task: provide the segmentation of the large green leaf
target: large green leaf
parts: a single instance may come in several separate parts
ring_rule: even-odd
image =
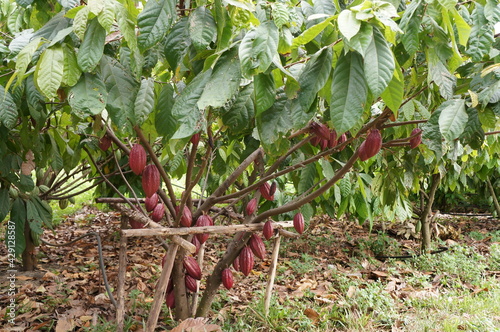
[[[429,85],[431,81],[438,85],[441,96],[446,99],[449,99],[453,97],[457,78],[449,72],[446,66],[439,57],[435,49],[430,48],[427,50],[428,54],[428,62],[429,70],[428,77]]]
[[[303,126],[315,115],[310,113],[310,109],[317,96],[318,91],[323,88],[329,78],[332,67],[332,48],[325,48],[314,54],[304,67],[298,79],[300,86],[297,96],[292,102],[291,109],[291,114],[293,119],[294,127],[298,128]]]
[[[173,136],[176,130],[176,122],[172,114],[172,109],[174,102],[174,90],[171,84],[165,84],[162,89],[159,95],[158,100],[156,104],[155,121],[155,126],[157,133],[167,139]]]
[[[463,134],[462,133],[461,138],[465,144],[468,144],[472,148],[478,150],[480,149],[484,141],[485,137],[483,129],[479,118],[477,109],[473,108],[468,108],[466,111],[468,115],[468,120],[465,126]]]
[[[257,118],[257,125],[261,142],[263,145],[271,145],[276,141],[284,134],[285,134],[292,128],[292,124],[290,112],[290,103],[285,93],[280,93],[272,107],[260,114]]]
[[[217,29],[216,24],[211,12],[204,6],[196,8],[189,17],[189,35],[193,45],[197,51],[201,51],[206,49],[208,45],[212,42],[217,33]]]
[[[141,125],[147,118],[154,108],[155,103],[155,99],[154,82],[153,78],[149,78],[142,80],[135,102],[135,116],[136,124]]]
[[[214,66],[210,79],[207,83],[203,92],[197,104],[198,108],[203,110],[210,106],[210,107],[217,108],[224,106],[237,92],[239,88],[241,75],[241,68],[237,49],[233,48],[222,55]]]
[[[394,72],[393,76],[388,85],[386,89],[382,92],[381,96],[386,105],[394,112],[397,112],[403,100],[404,94],[404,78],[402,73],[400,69],[396,68]]]
[[[85,73],[81,77],[77,84],[69,90],[68,99],[69,104],[72,108],[72,112],[76,115],[81,118],[98,114],[106,107],[108,93],[105,84],[100,78],[93,74]]]
[[[356,18],[356,14],[350,10],[346,9],[341,12],[338,16],[338,25],[339,29],[342,34],[348,41],[358,33],[360,29],[361,25],[361,21]]]
[[[331,16],[333,17],[328,18],[322,22],[310,27],[306,30],[301,33],[300,35],[293,39],[292,45],[292,49],[297,49],[299,46],[304,45],[308,43],[318,36],[321,32],[325,30],[325,28],[331,24],[330,22],[335,18],[335,16]]]
[[[181,59],[186,53],[191,45],[191,41],[189,37],[188,22],[188,18],[181,18],[172,28],[166,37],[164,50],[165,52],[165,56],[172,70],[175,71],[180,64],[179,63]]]
[[[212,74],[212,70],[207,70],[207,71],[197,75],[183,90],[181,94],[176,99],[172,109],[172,114],[177,121],[179,126],[172,138],[176,139],[189,137],[200,130],[205,124],[204,112],[198,108],[197,104],[204,89]]]
[[[468,120],[468,115],[465,109],[465,101],[461,99],[453,99],[455,100],[450,100],[442,104],[441,109],[442,107],[441,113],[439,117],[439,126],[441,133],[446,140],[452,141],[460,136],[463,132],[466,124]]]
[[[316,166],[314,163],[308,165],[304,168],[302,170],[300,174],[300,181],[299,179],[297,190],[298,194],[302,194],[309,190],[315,183],[315,180],[318,175],[317,168],[316,170]]]
[[[275,82],[272,73],[267,74],[265,73],[260,73],[254,77],[254,94],[256,113],[257,117],[259,115],[273,105],[276,95],[275,86]]]
[[[130,49],[135,49],[137,46],[137,40],[135,32],[135,25],[133,20],[128,10],[120,3],[116,3],[115,6],[116,14],[115,12],[116,19],[119,29],[128,45]]]
[[[10,215],[10,220],[14,223],[15,227],[15,253],[17,257],[20,257],[26,247],[24,233],[25,223],[27,218],[26,209],[23,199],[19,198],[16,198],[13,203],[12,208]],[[12,242],[12,239],[6,236],[6,241],[11,240]]]
[[[8,214],[10,210],[9,188],[0,188],[0,222],[2,222]]]
[[[239,49],[239,54],[243,75],[249,78],[254,75],[267,70],[271,64],[274,57],[277,53],[277,50],[279,38],[279,31],[273,21],[267,21],[257,27],[252,29],[246,34],[241,42]]]
[[[47,98],[51,99],[55,97],[57,93],[57,91],[61,84],[63,75],[63,67],[64,55],[62,47],[59,45],[54,45],[54,46],[46,49],[41,55],[36,67],[35,74],[37,86],[40,90]]]
[[[16,105],[10,93],[4,89],[4,87],[0,84],[0,122],[6,127],[10,129],[14,127],[16,124],[18,116],[18,113]]]
[[[135,123],[136,120],[134,116],[134,104],[138,88],[138,84],[133,78],[131,74],[116,60],[106,56],[104,56],[101,61],[100,66],[101,77],[105,83],[108,94],[108,98],[106,107],[112,120],[118,127],[122,128],[131,123],[129,122]]]
[[[65,11],[61,11],[61,12],[57,14],[46,23],[43,27],[36,31],[33,38],[40,37],[44,39],[52,41],[56,37],[60,30],[67,29],[70,25],[70,19],[65,17]]]
[[[231,108],[227,111],[223,111],[222,116],[223,123],[227,126],[232,133],[239,134],[243,132],[247,132],[252,130],[251,122],[254,116],[254,105],[252,97],[253,92],[254,88],[252,84],[249,84],[241,90]]]
[[[346,132],[356,124],[363,113],[367,97],[367,89],[364,74],[362,58],[358,53],[350,52],[345,55],[341,54],[334,71],[332,83],[332,91],[330,105],[331,119],[335,128],[339,134]]]
[[[75,85],[78,81],[82,73],[80,68],[78,65],[77,58],[73,48],[69,47],[66,43],[63,47],[64,56],[62,84],[69,86]]]
[[[99,62],[102,57],[104,49],[106,35],[106,31],[100,24],[97,19],[91,20],[85,33],[84,38],[78,52],[77,57],[77,62],[81,69],[85,72],[89,72],[93,70]]]
[[[359,53],[364,57],[369,46],[372,42],[373,38],[373,26],[365,22],[362,22],[359,32],[346,43],[348,46],[355,50]]]
[[[476,6],[472,14],[473,23],[468,42],[467,53],[471,56],[472,60],[477,62],[482,60],[483,56],[489,53],[492,44],[494,40],[494,31],[491,25],[486,18],[484,12],[484,8],[478,2],[474,5]]]
[[[164,36],[172,24],[173,20],[176,16],[176,0],[150,0],[152,1],[147,1],[144,10],[137,16],[137,24],[139,28],[138,45],[141,50],[145,50],[157,44]]]
[[[367,84],[375,98],[379,96],[387,87],[393,75],[395,67],[395,61],[391,49],[380,31],[376,27],[373,30],[373,38],[366,51],[364,58],[364,70]]]
[[[30,41],[31,42],[18,53],[16,64],[16,75],[11,77],[17,77],[16,86],[20,85],[22,82],[27,69],[30,63],[35,52],[41,44],[41,38],[37,37]]]

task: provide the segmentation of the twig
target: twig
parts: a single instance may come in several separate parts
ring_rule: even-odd
[[[278,235],[274,240],[271,262],[269,269],[269,276],[264,299],[264,303],[265,315],[268,316],[273,287],[276,274],[277,265],[278,261],[280,244],[281,236]]]

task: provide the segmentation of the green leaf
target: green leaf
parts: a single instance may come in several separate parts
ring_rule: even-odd
[[[457,0],[438,0],[439,4],[445,8],[445,9],[450,10],[454,9],[457,4]]]
[[[63,47],[64,58],[63,67],[63,71],[62,84],[69,86],[74,86],[79,80],[82,73],[80,68],[77,62],[77,58],[73,48],[66,44]]]
[[[16,3],[23,7],[25,7],[25,8],[32,4],[34,0],[16,0]]]
[[[315,183],[315,180],[318,175],[317,168],[316,170],[316,165],[313,163],[308,165],[304,168],[300,174],[300,179],[298,183],[297,192],[299,195],[304,193],[310,189]]]
[[[129,124],[129,121],[135,122],[134,113],[134,104],[138,89],[138,85],[129,72],[116,60],[106,56],[104,56],[101,61],[100,67],[101,77],[105,83],[108,93],[108,97],[106,107],[110,115],[111,119],[118,127],[122,128]]]
[[[364,22],[362,22],[359,32],[346,43],[347,45],[355,50],[359,53],[364,57],[369,46],[372,42],[373,38],[373,26]]]
[[[322,22],[315,25],[309,28],[300,34],[300,35],[293,39],[292,46],[292,50],[297,48],[310,42],[311,41],[326,28],[335,17],[336,16],[331,16],[333,17],[328,18]]]
[[[397,112],[403,100],[404,94],[404,78],[402,72],[397,67],[394,71],[393,76],[386,89],[382,92],[381,96],[384,102],[393,112]]]
[[[172,109],[174,102],[174,90],[171,84],[165,84],[162,89],[159,95],[158,100],[156,104],[155,123],[155,127],[158,134],[162,136],[166,139],[168,139],[172,137],[176,130],[176,122],[174,118],[172,113]]]
[[[487,20],[484,14],[484,9],[478,2],[472,14],[473,24],[470,34],[468,42],[468,46],[466,51],[471,57],[473,61],[478,62],[482,60],[483,56],[489,53],[492,44],[494,40],[494,31],[491,25]]]
[[[429,47],[427,51],[428,55],[428,68],[429,66],[428,80],[430,85],[430,81],[434,81],[434,83],[438,85],[441,96],[446,99],[449,99],[453,97],[457,78],[449,72],[446,66],[441,60],[435,50]]]
[[[205,6],[202,6],[197,8],[193,11],[189,17],[189,34],[193,45],[197,51],[201,51],[206,49],[213,40],[217,33],[217,29],[215,21],[210,10],[206,9]]]
[[[41,44],[41,38],[37,37],[32,40],[29,44],[22,49],[17,56],[16,67],[16,74],[17,80],[15,86],[19,86],[22,82],[27,69],[30,63],[35,52]]]
[[[72,27],[75,34],[82,40],[83,40],[87,26],[89,15],[90,12],[88,7],[84,6],[82,9],[77,12],[74,18]]]
[[[461,45],[466,46],[471,32],[471,28],[467,23],[465,20],[455,8],[451,12],[455,24],[454,24],[457,30],[459,42]]]
[[[223,123],[227,126],[232,133],[237,134],[244,133],[252,130],[252,126],[250,125],[254,116],[254,105],[253,101],[252,96],[254,92],[254,88],[252,84],[247,84],[240,92],[231,108],[227,111],[223,111],[222,116]]]
[[[282,135],[287,133],[292,127],[292,124],[290,112],[290,103],[285,93],[280,93],[272,107],[260,114],[257,118],[257,126],[262,145],[271,145],[279,139]]]
[[[424,6],[420,6],[415,10],[415,14],[409,19],[407,24],[404,28],[404,33],[401,38],[404,47],[410,56],[412,56],[417,52],[419,48],[420,42],[419,34],[421,25],[424,8]]]
[[[176,15],[176,1],[172,0],[150,0],[152,1],[147,1],[144,10],[137,16],[137,24],[139,28],[139,35],[137,38],[139,48],[143,51],[153,46],[162,40],[168,30],[171,26]]]
[[[31,200],[36,209],[41,222],[47,227],[52,228],[52,209],[49,204],[45,201],[43,201],[37,196],[31,198]]]
[[[15,228],[15,253],[17,257],[20,257],[26,247],[24,234],[25,224],[27,217],[26,208],[24,202],[21,198],[16,198],[13,203],[11,212],[10,217],[11,221],[14,222]],[[6,242],[9,239],[6,235]]]
[[[69,104],[72,108],[72,112],[77,116],[83,119],[83,118],[101,113],[106,106],[108,93],[105,84],[100,78],[93,74],[85,73],[81,77],[77,84],[69,90],[68,99]]]
[[[480,149],[483,143],[485,138],[484,131],[481,124],[478,113],[477,109],[473,108],[468,108],[466,111],[468,115],[468,121],[465,126],[463,134],[461,135],[461,139],[464,143],[469,145],[472,148],[478,150]]]
[[[238,56],[237,49],[233,48],[222,55],[215,65],[210,78],[206,85],[197,105],[199,109],[203,110],[208,107],[217,108],[224,106],[238,91],[240,83],[241,73],[241,68]]]
[[[239,57],[241,62],[242,72],[245,77],[249,78],[254,75],[267,70],[271,64],[274,57],[277,53],[277,50],[279,38],[279,31],[273,21],[267,21],[257,27],[252,29],[246,34],[241,42],[239,49]]]
[[[182,18],[174,25],[166,37],[164,50],[165,56],[172,70],[175,72],[180,63],[181,58],[185,55],[191,44],[191,41],[189,37],[188,22],[188,18]]]
[[[349,52],[345,55],[341,54],[334,71],[332,83],[332,92],[330,104],[331,119],[335,128],[339,134],[346,132],[356,124],[363,113],[367,96],[367,89],[364,77],[362,58],[358,53]]]
[[[254,95],[256,111],[256,116],[260,115],[263,112],[273,105],[276,95],[275,86],[275,82],[272,73],[267,74],[263,73],[254,76]]]
[[[135,32],[135,25],[132,17],[128,10],[120,3],[115,3],[115,7],[116,13],[115,12],[116,19],[119,29],[128,45],[130,49],[135,49],[137,46],[137,40]]]
[[[0,123],[3,124],[6,128],[11,129],[15,126],[17,122],[18,114],[17,108],[14,100],[9,92],[5,90],[1,84],[0,87]]]
[[[99,14],[98,14],[97,18],[101,26],[107,31],[109,31],[114,23],[115,19],[115,11],[114,9],[115,5],[114,1],[110,0],[107,0],[103,1],[103,7]]]
[[[0,222],[2,222],[8,214],[10,210],[10,206],[9,189],[7,188],[1,188],[0,191]]]
[[[280,30],[282,26],[287,24],[289,22],[290,18],[288,8],[285,4],[280,2],[277,2],[272,4],[272,14],[275,24]]]
[[[317,97],[318,90],[321,90],[328,80],[332,67],[332,48],[325,48],[314,54],[304,67],[298,79],[300,87],[296,98],[292,100],[291,110],[294,126],[296,129],[302,127],[315,115],[309,112],[312,105]]]
[[[154,79],[152,78],[142,80],[135,102],[135,119],[137,121],[133,124],[141,125],[146,120],[149,115],[153,110],[155,105],[155,100]]]
[[[235,0],[223,0],[223,3],[228,4],[248,11],[251,12],[255,11],[255,5],[251,2],[253,1]]]
[[[338,27],[343,36],[349,41],[353,37],[359,32],[361,25],[361,21],[356,18],[356,14],[351,11],[352,10],[344,9],[338,16]]]
[[[364,59],[364,70],[367,84],[376,99],[385,90],[392,78],[395,67],[395,61],[391,49],[381,33],[377,28],[373,28],[373,38],[366,51]]]
[[[31,200],[27,200],[26,203],[27,219],[30,229],[36,233],[39,234],[43,233],[41,218],[35,205]]]
[[[449,141],[452,141],[460,136],[463,132],[466,124],[468,120],[468,115],[465,109],[465,101],[461,99],[454,99],[446,102],[441,105],[441,113],[439,117],[439,125],[440,131],[444,138]]]
[[[35,74],[37,86],[40,90],[47,98],[52,99],[57,95],[57,91],[61,84],[63,75],[63,69],[64,53],[62,48],[59,44],[45,50],[40,57],[36,67]]]
[[[90,22],[81,45],[78,52],[77,57],[78,66],[79,65],[83,72],[89,72],[93,70],[99,62],[103,55],[104,47],[105,43],[106,33],[105,29],[100,25],[96,18],[90,21]]]
[[[178,95],[172,108],[172,114],[177,121],[179,126],[172,138],[177,139],[189,137],[200,130],[204,125],[204,112],[200,111],[197,105],[199,99],[202,94],[204,89],[212,74],[212,70],[208,70],[198,75],[183,89],[182,94]]]
[[[69,9],[74,8],[80,4],[80,0],[58,0],[58,1],[65,9]]]
[[[70,19],[64,17],[65,12],[62,11],[57,14],[41,28],[34,33],[33,38],[39,37],[52,41],[56,37],[60,30],[65,29],[70,26]]]

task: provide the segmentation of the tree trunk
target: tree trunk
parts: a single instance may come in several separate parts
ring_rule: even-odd
[[[179,321],[185,320],[190,317],[190,313],[189,302],[187,298],[187,293],[185,283],[185,274],[183,270],[183,259],[186,254],[186,250],[179,248],[176,259],[173,269],[172,274],[175,296],[175,319]]]
[[[492,196],[495,208],[497,215],[497,217],[500,217],[500,205],[499,203],[493,187],[489,178],[486,179],[488,188],[491,196]]]
[[[22,254],[22,258],[23,268],[24,271],[34,271],[36,267],[36,248],[34,244],[31,236],[31,232],[28,219],[24,223],[25,225],[24,230],[26,247]]]
[[[431,251],[431,240],[430,217],[432,212],[432,208],[435,196],[435,194],[440,182],[440,175],[441,174],[437,173],[432,175],[432,181],[428,198],[427,204],[422,212],[421,219],[421,235],[422,241],[421,246],[421,250],[423,253]]]

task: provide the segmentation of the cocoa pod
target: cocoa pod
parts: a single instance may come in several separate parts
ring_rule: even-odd
[[[318,146],[320,143],[322,139],[321,137],[315,135],[315,136],[311,138],[310,143],[314,146]]]
[[[213,224],[213,222],[210,216],[206,215],[202,215],[197,219],[196,226],[197,227],[212,226]],[[203,233],[201,234],[196,234],[195,237],[199,240],[200,244],[202,244],[206,242],[209,236],[209,233]]]
[[[181,216],[180,222],[182,226],[187,227],[191,227],[192,223],[192,214],[190,209],[185,205],[183,209],[183,212]]]
[[[112,142],[111,138],[107,135],[104,135],[104,136],[100,138],[99,143],[99,148],[103,151],[107,151],[111,146]]]
[[[191,137],[190,142],[194,145],[198,145],[200,138],[200,133],[197,133],[195,134]]]
[[[346,133],[344,133],[338,138],[337,142],[337,146],[338,145],[342,144],[347,141],[347,137]],[[347,146],[341,146],[343,147],[339,148],[339,152],[343,150]]]
[[[266,240],[268,240],[274,235],[274,231],[272,222],[271,220],[267,220],[263,227],[263,235]]]
[[[320,143],[320,146],[321,150],[326,150],[328,146],[329,142],[329,140],[322,139]]]
[[[263,260],[265,257],[266,252],[266,248],[264,243],[261,238],[256,234],[254,234],[250,237],[249,242],[249,246],[255,256]]]
[[[330,136],[330,131],[328,127],[325,125],[314,121],[310,123],[310,127],[311,131],[319,137],[326,140],[329,140]]]
[[[167,286],[166,293],[168,293],[172,291],[173,289],[173,280],[174,279],[170,278],[168,283]]]
[[[185,277],[185,285],[188,290],[194,293],[195,293],[198,291],[197,287],[197,283],[196,279],[192,278],[190,275],[186,274]]]
[[[330,132],[330,139],[328,141],[328,148],[334,148],[337,144],[337,133],[333,128]]]
[[[188,274],[192,277],[197,280],[201,280],[202,274],[201,269],[198,263],[194,257],[190,256],[185,256],[183,261],[183,265],[186,270],[187,274]]]
[[[166,305],[171,309],[175,308],[175,293],[172,289],[172,291],[166,293]]]
[[[413,137],[409,140],[411,149],[413,149],[420,145],[422,141],[422,129],[418,128],[412,129],[411,136],[418,135],[414,137]]]
[[[248,276],[254,265],[254,256],[252,251],[250,247],[246,246],[245,246],[240,253],[239,258],[239,266],[242,273],[246,276]]]
[[[240,258],[238,255],[233,262],[233,268],[236,269],[234,270],[239,272],[241,271],[240,268]]]
[[[143,172],[142,179],[142,186],[145,193],[146,197],[150,197],[155,193],[156,193],[160,186],[160,174],[155,164],[150,164],[145,167]]]
[[[270,194],[270,187],[269,183],[265,182],[267,183],[265,183],[259,187],[260,192],[262,196],[263,197],[267,200],[273,201],[274,200],[274,196]]]
[[[193,236],[192,240],[191,241],[192,244],[195,245],[196,249],[194,253],[194,255],[197,255],[198,254],[200,247],[201,249],[201,244],[198,238],[199,237]]]
[[[163,217],[165,212],[165,208],[163,204],[164,203],[158,203],[151,214],[151,219],[156,222],[159,222]]]
[[[151,196],[146,198],[145,201],[145,207],[147,212],[149,212],[153,211],[156,206],[157,206],[159,199],[158,195],[159,194],[155,193]]]
[[[273,181],[270,186],[269,191],[269,195],[272,196],[275,194],[277,187],[277,185],[275,181]]]
[[[146,166],[146,161],[147,157],[146,152],[142,145],[140,144],[134,144],[129,154],[129,165],[131,169],[136,175],[140,175],[142,173]]]
[[[257,209],[257,200],[256,198],[252,198],[248,203],[246,207],[246,214],[248,215],[252,215]]]
[[[234,283],[233,273],[232,272],[229,268],[225,268],[222,272],[221,277],[223,286],[228,290],[232,288]]]
[[[162,259],[161,264],[161,265],[163,269],[165,262],[166,264],[167,256],[167,255],[165,254]]]
[[[359,156],[361,161],[364,161],[376,155],[380,150],[382,146],[382,138],[379,129],[372,129],[368,135],[365,141],[360,145],[359,150]]]
[[[144,224],[141,223],[141,222],[134,220],[136,219],[129,218],[129,223],[132,229],[140,229],[144,228]]]
[[[294,216],[293,220],[293,224],[296,231],[300,234],[302,234],[304,230],[305,225],[304,220],[303,214],[299,212]]]

